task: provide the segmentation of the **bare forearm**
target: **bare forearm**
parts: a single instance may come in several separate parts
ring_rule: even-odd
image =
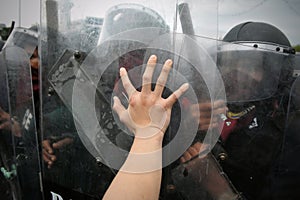
[[[159,195],[161,179],[161,169],[155,171],[141,174],[135,174],[124,172],[119,172],[111,184],[105,195],[103,199],[108,200],[116,200],[120,199],[129,200],[143,200],[141,199],[150,200],[157,200]]]
[[[113,108],[117,113],[120,119],[130,130],[134,132],[135,138],[129,154],[125,162],[116,176],[105,194],[104,199],[108,200],[121,199],[139,200],[143,199],[152,200],[157,200],[159,195],[162,171],[162,142],[164,133],[168,126],[170,121],[172,106],[177,100],[188,88],[188,84],[184,84],[166,99],[161,98],[167,78],[172,66],[172,61],[168,59],[165,63],[157,81],[158,83],[153,92],[151,88],[151,81],[157,58],[153,54],[149,59],[143,77],[143,87],[140,93],[130,82],[127,72],[124,68],[120,68],[120,74],[123,85],[129,97],[129,105],[126,110],[118,97],[114,97],[114,104]]]
[[[135,139],[132,146],[130,153],[126,160],[124,164],[114,179],[106,193],[104,199],[108,200],[121,199],[139,200],[143,199],[152,200],[157,200],[159,195],[160,188],[161,182],[161,175],[162,171],[161,168],[162,158],[161,147],[162,143],[162,139],[156,137],[149,140],[141,139]]]

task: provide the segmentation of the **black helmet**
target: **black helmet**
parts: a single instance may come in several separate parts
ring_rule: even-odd
[[[218,64],[225,84],[227,97],[228,102],[246,102],[257,101],[270,98],[277,92],[278,87],[282,80],[282,75],[286,76],[287,68],[290,73],[291,71],[291,64],[290,55],[295,53],[295,52],[286,36],[279,29],[272,25],[260,22],[245,22],[233,27],[225,36],[222,44],[219,49],[218,56]]]
[[[284,33],[274,26],[266,23],[260,22],[246,22],[238,25],[233,28],[227,33],[223,39],[223,41],[230,42],[250,41],[255,42],[272,43],[288,47],[291,47],[291,45]]]

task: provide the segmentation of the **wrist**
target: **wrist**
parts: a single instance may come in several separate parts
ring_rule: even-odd
[[[148,125],[150,126],[140,127],[139,127],[134,130],[134,134],[136,139],[147,140],[162,140],[164,135],[164,131],[160,130],[162,129],[158,127],[153,125]]]
[[[139,137],[138,135],[138,131],[136,131],[135,134],[135,136],[132,147],[131,148],[131,152],[136,153],[146,153],[158,150],[162,148],[163,134],[164,136],[163,132],[156,133],[156,134],[149,137]]]
[[[158,128],[154,127],[145,127],[143,128],[139,128],[134,131],[135,138],[133,139],[142,142],[162,142],[164,136],[164,132]]]

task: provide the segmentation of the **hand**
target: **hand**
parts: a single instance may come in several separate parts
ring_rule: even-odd
[[[21,128],[19,123],[15,118],[11,118],[10,114],[9,114],[6,112],[0,107],[0,130],[5,130],[12,131],[12,132],[16,137],[20,137],[22,136],[21,132]]]
[[[183,163],[188,161],[191,160],[191,159],[199,154],[202,144],[203,143],[198,142],[188,148],[184,153],[180,159],[180,162]]]
[[[129,97],[129,105],[126,110],[118,98],[119,97],[114,97],[114,103],[113,108],[117,113],[120,119],[129,129],[135,133],[135,138],[150,138],[154,136],[157,136],[162,139],[165,132],[168,126],[170,121],[171,111],[173,105],[177,100],[188,88],[188,83],[184,84],[171,95],[167,99],[163,99],[161,96],[166,82],[168,77],[169,71],[171,70],[172,62],[170,59],[166,61],[163,67],[160,75],[157,81],[154,91],[151,90],[151,85],[152,77],[155,67],[157,59],[153,54],[149,59],[143,77],[143,86],[141,92],[137,91],[131,83],[128,77],[127,71],[123,68],[120,69],[120,74],[123,85]]]
[[[43,159],[48,165],[49,170],[53,165],[57,159],[57,157],[55,154],[55,150],[57,150],[61,149],[70,144],[74,142],[73,138],[66,137],[66,138],[60,140],[51,144],[51,141],[47,139],[42,141],[42,145],[43,151],[42,150],[43,155]]]
[[[44,161],[48,164],[48,168],[50,169],[51,168],[53,164],[56,160],[57,159],[51,144],[50,140],[43,140],[42,143],[42,156]]]
[[[225,102],[222,100],[217,100],[213,102],[213,106],[210,102],[206,102],[192,105],[191,108],[191,110],[192,116],[197,117],[199,117],[198,112],[196,112],[195,108],[199,109],[200,113],[199,124],[199,130],[200,130],[204,131],[209,129],[210,128],[218,128],[220,120],[222,115],[226,116],[226,113],[228,109],[226,106]]]
[[[172,64],[172,60],[167,60],[164,65],[156,84],[154,91],[151,90],[151,84],[152,78],[157,58],[153,54],[149,59],[143,77],[143,83],[141,93],[134,88],[129,79],[126,71],[123,67],[120,70],[121,79],[124,87],[129,97],[129,107],[125,109],[118,98],[114,96],[114,103],[113,108],[117,113],[120,119],[128,128],[134,132],[135,136],[129,155],[106,192],[103,199],[158,199],[159,195],[162,172],[162,142],[164,134],[170,122],[171,110],[173,105],[176,101],[188,88],[188,84],[184,84],[171,95],[167,99],[163,99],[161,96],[169,74]],[[126,190],[122,189],[124,185],[127,185]]]

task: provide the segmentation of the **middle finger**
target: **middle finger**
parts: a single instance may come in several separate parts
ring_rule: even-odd
[[[159,77],[158,78],[155,89],[155,94],[160,97],[161,96],[166,83],[168,78],[168,75],[171,69],[172,65],[172,60],[168,59],[165,63],[162,69]]]

